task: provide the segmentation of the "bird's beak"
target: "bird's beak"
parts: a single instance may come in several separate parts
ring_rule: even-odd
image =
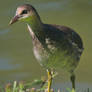
[[[13,17],[9,24],[10,25],[18,21],[20,17],[21,16],[17,15]]]

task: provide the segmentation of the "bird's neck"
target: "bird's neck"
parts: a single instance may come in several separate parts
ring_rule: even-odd
[[[43,37],[44,32],[43,29],[43,24],[39,18],[36,17],[38,16],[33,16],[29,17],[29,19],[27,21],[29,31],[31,31],[31,34],[34,34],[37,36],[35,37]],[[29,27],[30,27],[30,28],[29,29]],[[32,33],[32,32],[33,32],[34,33]]]

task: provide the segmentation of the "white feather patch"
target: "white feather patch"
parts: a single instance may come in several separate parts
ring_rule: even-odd
[[[29,25],[28,23],[27,25],[28,29],[32,37],[34,34],[30,26]]]

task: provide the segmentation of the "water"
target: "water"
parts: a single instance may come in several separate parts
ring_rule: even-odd
[[[92,14],[92,0],[79,0],[75,1],[71,0],[43,0],[6,0],[8,1],[4,0],[0,3],[0,81],[7,82],[5,81],[18,80],[32,80],[36,78],[40,78],[40,76],[45,75],[46,71],[39,65],[34,56],[32,52],[32,45],[31,38],[27,30],[27,29],[26,25],[20,22],[17,23],[11,26],[8,25],[11,18],[14,16],[15,12],[17,6],[25,3],[29,3],[33,5],[37,10],[41,18],[44,23],[55,24],[65,25],[70,27],[76,30],[77,33],[79,33],[83,40],[85,49],[80,61],[80,63],[76,70],[77,82],[80,84],[92,85],[92,60],[92,30],[92,20],[91,22]],[[65,73],[61,71],[59,71],[59,76],[55,79],[56,83],[60,82],[60,83],[69,81],[69,76],[67,77]]]

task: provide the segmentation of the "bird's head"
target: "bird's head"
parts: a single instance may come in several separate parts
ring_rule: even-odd
[[[37,12],[33,6],[29,4],[25,4],[23,5],[22,5],[17,8],[15,16],[14,16],[10,22],[10,24],[12,24],[20,20],[27,21],[28,22],[29,21],[33,21],[33,19],[38,18],[36,19],[40,20],[40,18]]]

